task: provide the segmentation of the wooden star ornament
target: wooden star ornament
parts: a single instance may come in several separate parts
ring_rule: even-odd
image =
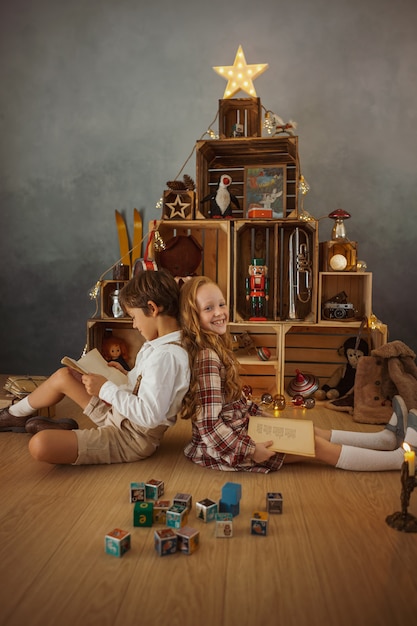
[[[257,96],[253,81],[268,68],[268,64],[254,64],[248,65],[241,45],[239,45],[234,62],[233,66],[215,66],[213,68],[217,73],[228,81],[223,97],[224,99],[231,98],[239,91],[241,90],[253,97]]]

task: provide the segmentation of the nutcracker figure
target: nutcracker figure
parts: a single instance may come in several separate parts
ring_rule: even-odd
[[[264,259],[258,259],[254,258],[248,269],[249,277],[246,278],[246,300],[251,302],[251,315],[250,320],[255,321],[266,321],[266,303],[269,298],[269,280],[267,276],[268,268],[265,264]]]

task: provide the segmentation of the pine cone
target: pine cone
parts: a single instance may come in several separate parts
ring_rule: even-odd
[[[166,186],[170,189],[174,191],[185,191],[186,189],[184,182],[175,180],[173,181],[167,181]]]
[[[166,185],[170,189],[174,191],[193,191],[195,188],[195,183],[193,179],[188,175],[184,175],[183,181],[176,180],[172,181],[167,181]]]
[[[188,175],[184,175],[183,179],[184,181],[185,186],[187,190],[192,191],[195,189],[195,183],[193,179]]]

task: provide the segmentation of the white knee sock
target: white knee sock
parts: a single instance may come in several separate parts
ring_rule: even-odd
[[[333,443],[350,445],[352,446],[376,450],[395,450],[402,442],[398,441],[395,433],[388,429],[386,428],[376,432],[368,433],[337,430],[332,430],[330,440]],[[396,427],[398,420],[394,411],[389,421],[389,425]]]
[[[404,459],[404,450],[400,448],[388,451],[372,450],[350,446],[342,445],[341,453],[335,468],[354,471],[377,471],[400,470]]]
[[[23,417],[32,415],[37,412],[29,403],[28,397],[26,397],[9,407],[8,410],[10,414],[16,417]]]
[[[355,446],[355,447],[386,451],[395,449],[397,445],[397,441],[395,433],[387,429],[382,429],[381,431],[364,433],[365,432],[359,432],[336,430],[332,430],[330,441],[337,444]]]

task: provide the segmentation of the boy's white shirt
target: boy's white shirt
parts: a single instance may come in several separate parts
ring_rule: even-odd
[[[138,353],[134,367],[128,374],[128,384],[120,386],[108,381],[102,386],[99,395],[101,399],[108,403],[122,415],[133,423],[145,428],[154,428],[160,425],[174,425],[182,400],[189,387],[190,377],[188,354],[185,349],[177,345],[173,345],[172,342],[181,343],[182,331],[175,331],[151,341],[146,341]],[[139,395],[131,394],[140,375],[142,376]]]

